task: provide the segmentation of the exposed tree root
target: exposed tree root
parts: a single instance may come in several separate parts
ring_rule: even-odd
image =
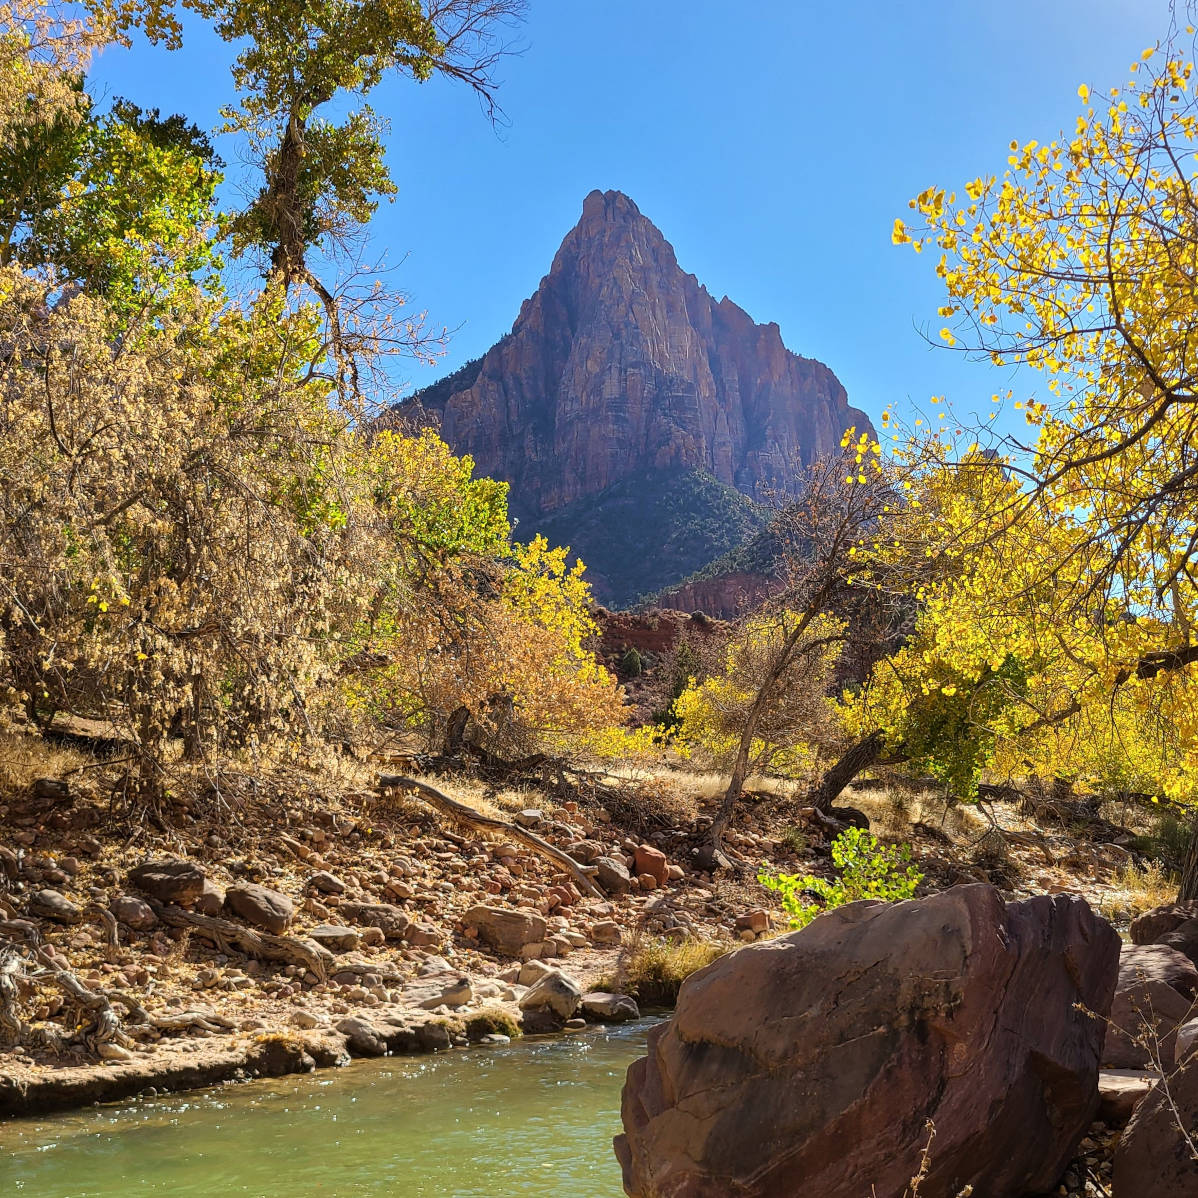
[[[316,945],[294,937],[276,935],[251,929],[222,918],[204,915],[173,905],[166,905],[147,899],[161,920],[170,926],[188,928],[224,952],[236,950],[254,958],[304,966],[322,981],[326,981],[328,964],[332,959],[331,954]]]
[[[408,777],[397,775],[379,775],[379,790],[401,789],[414,791],[431,806],[471,827],[482,831],[499,832],[525,845],[543,857],[561,866],[572,878],[584,894],[603,899],[603,894],[580,865],[567,854],[526,829],[498,818],[484,815],[444,794],[431,786]]]

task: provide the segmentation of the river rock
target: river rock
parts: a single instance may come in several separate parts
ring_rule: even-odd
[[[559,970],[552,970],[539,979],[519,1000],[519,1006],[526,1019],[531,1018],[535,1024],[542,1015],[551,1014],[559,1024],[575,1016],[581,1003],[582,991],[576,982]]]
[[[647,844],[642,844],[637,846],[634,852],[635,870],[638,876],[643,875],[650,875],[658,887],[665,886],[668,880],[668,860],[663,852]]]
[[[482,942],[508,956],[519,957],[526,946],[543,942],[547,929],[547,923],[541,915],[529,908],[505,908],[477,905],[466,912],[462,919],[463,924],[475,927]]]
[[[280,935],[285,932],[294,915],[294,905],[288,897],[277,891],[258,884],[249,883],[229,887],[225,892],[224,906],[228,911],[273,934]]]
[[[346,952],[356,950],[362,942],[361,933],[354,929],[338,925],[325,924],[314,927],[306,935],[320,945],[334,952]]]
[[[622,941],[622,930],[616,922],[609,920],[596,922],[591,929],[591,940],[597,945],[619,945]]]
[[[150,905],[143,900],[131,895],[120,895],[110,905],[111,912],[118,921],[135,931],[146,932],[153,930],[158,924],[158,918]]]
[[[340,895],[345,892],[346,886],[344,882],[328,871],[318,871],[308,879],[307,886],[315,889],[322,893],[330,895]]]
[[[1139,1102],[1148,1094],[1160,1078],[1160,1074],[1153,1070],[1127,1069],[1104,1070],[1099,1074],[1099,1119],[1110,1128],[1121,1128],[1126,1126]]]
[[[609,857],[599,857],[594,860],[593,865],[596,870],[596,880],[601,888],[609,894],[615,896],[620,896],[628,892],[632,886],[632,881],[630,873],[623,863]]]
[[[620,1022],[640,1018],[639,1006],[631,996],[599,991],[593,991],[582,995],[581,1007],[585,1015],[593,1019],[608,1022]]]
[[[81,908],[56,890],[50,889],[43,889],[30,893],[28,901],[28,910],[30,915],[67,925],[73,925],[82,922],[84,914]]]
[[[342,902],[337,908],[338,914],[356,924],[379,929],[388,940],[404,940],[413,926],[413,920],[400,908],[392,904],[381,903]]]
[[[161,860],[144,862],[129,872],[128,879],[131,884],[162,903],[188,906],[196,901],[204,891],[205,876],[201,867],[194,862],[183,860]]]
[[[1182,1127],[1192,1136],[1198,1125],[1198,1054],[1193,1054],[1168,1077],[1168,1086],[1159,1083],[1136,1107],[1117,1145],[1113,1161],[1112,1192],[1117,1198],[1181,1198],[1198,1194],[1198,1165],[1182,1132]]]
[[[337,1031],[346,1036],[348,1049],[354,1056],[384,1056],[388,1049],[386,1030],[363,1018],[357,1017],[348,1017],[339,1021],[335,1026]]]
[[[801,931],[730,953],[685,980],[673,1019],[649,1032],[648,1056],[631,1065],[622,1098],[623,1135],[615,1141],[627,1192],[634,1197],[807,1198],[898,1198],[918,1171],[929,1119],[936,1128],[935,1147],[919,1198],[955,1198],[966,1185],[991,1198],[1051,1190],[1064,1171],[1098,1107],[1098,1069],[1105,1023],[1118,973],[1119,937],[1081,898],[1057,894],[1004,904],[996,888],[970,884],[903,904],[859,902],[825,914]]]
[[[1119,977],[1111,1010],[1102,1061],[1103,1068],[1130,1069],[1150,1066],[1173,1068],[1176,1028],[1185,1020],[1198,993],[1198,971],[1186,956],[1160,943],[1148,945],[1124,944],[1121,951]],[[1152,1059],[1156,1049],[1159,1044],[1159,1060]]]
[[[1142,945],[1157,943],[1161,937],[1173,931],[1188,920],[1198,917],[1198,902],[1164,904],[1137,917],[1130,925],[1130,936],[1133,944]]]

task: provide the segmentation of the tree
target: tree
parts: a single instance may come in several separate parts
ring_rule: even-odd
[[[1083,648],[1066,644],[1073,673],[1027,732],[1084,719],[1093,702],[1126,702],[1142,711],[1158,701],[1167,674],[1178,720],[1176,765],[1160,780],[1162,792],[1192,806],[1198,732],[1188,700],[1198,648],[1193,629],[1198,610],[1198,470],[1195,408],[1198,259],[1198,211],[1193,164],[1198,134],[1198,105],[1193,92],[1193,27],[1186,26],[1144,52],[1127,85],[1102,94],[1082,84],[1076,129],[1047,144],[1012,142],[1006,173],[973,179],[957,194],[933,187],[911,202],[920,223],[895,222],[894,241],[939,253],[937,270],[946,287],[944,343],[1001,365],[1031,368],[1045,376],[1045,392],[1021,402],[1034,439],[995,439],[1005,458],[993,465],[1024,484],[1011,490],[1006,511],[1012,536],[1047,530],[1068,540],[1055,558],[1038,555],[1054,618]],[[1181,893],[1198,895],[1197,859],[1188,865]]]

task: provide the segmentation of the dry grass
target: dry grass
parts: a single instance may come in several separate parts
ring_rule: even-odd
[[[1100,900],[1098,909],[1103,916],[1114,923],[1127,922],[1152,909],[1175,901],[1178,887],[1177,879],[1169,874],[1159,862],[1152,861],[1142,867],[1129,863],[1116,871],[1112,880],[1112,890]]]
[[[515,1040],[523,1035],[518,1021],[509,1010],[499,1006],[487,1006],[465,1017],[464,1024],[466,1035],[472,1041],[476,1041],[489,1034],[501,1034]]]
[[[676,1002],[679,990],[686,977],[709,964],[732,949],[733,944],[708,941],[689,937],[677,941],[660,938],[641,937],[632,943],[621,961],[618,977],[601,979],[599,989],[614,989],[631,995],[644,1006],[672,1007]]]
[[[79,750],[60,746],[46,741],[36,734],[3,731],[0,735],[0,794],[24,792],[38,777],[58,778],[70,771],[92,763],[95,759]]]

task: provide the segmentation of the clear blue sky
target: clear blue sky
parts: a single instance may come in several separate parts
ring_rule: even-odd
[[[624,190],[672,241],[680,262],[718,297],[728,294],[758,321],[778,321],[788,347],[831,365],[856,403],[875,417],[888,402],[904,408],[945,392],[958,410],[987,410],[989,395],[1010,382],[991,368],[926,345],[919,329],[939,329],[934,263],[890,243],[891,226],[910,197],[931,183],[951,187],[1004,166],[1011,138],[1047,140],[1076,121],[1078,83],[1104,88],[1123,82],[1128,64],[1166,31],[1166,0],[1009,0],[1005,4],[898,0],[824,4],[769,0],[748,4],[691,0],[531,0],[522,54],[500,67],[507,127],[494,131],[469,93],[444,82],[398,81],[377,91],[372,103],[392,122],[388,160],[401,193],[373,221],[371,247],[397,267],[394,277],[433,326],[457,329],[437,369],[411,364],[410,380],[419,387],[483,351],[511,326],[522,300],[533,291],[591,188]],[[92,76],[103,90],[216,127],[218,106],[229,97],[228,50],[191,20],[186,49],[173,55],[145,47],[105,53]],[[217,144],[236,175],[236,148]]]

